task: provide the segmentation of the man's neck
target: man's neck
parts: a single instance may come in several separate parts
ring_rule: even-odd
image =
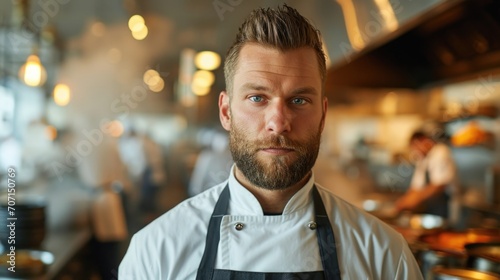
[[[286,205],[292,196],[304,186],[307,182],[311,175],[311,171],[302,179],[297,183],[284,189],[280,190],[270,190],[260,187],[253,185],[235,165],[234,173],[235,177],[241,185],[242,185],[252,193],[256,197],[260,204],[264,213],[274,213],[272,214],[282,213]]]

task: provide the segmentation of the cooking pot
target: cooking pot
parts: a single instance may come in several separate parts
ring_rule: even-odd
[[[397,218],[387,222],[404,237],[414,252],[419,251],[418,247],[418,243],[419,238],[423,235],[431,234],[443,231],[446,227],[446,220],[441,217],[436,215],[426,214],[415,214],[408,212],[401,213]]]
[[[466,267],[482,271],[492,272],[500,274],[500,242],[493,243],[476,243],[464,245],[467,253]]]
[[[8,226],[0,227],[0,242],[4,247],[8,248],[12,245],[9,242],[9,237],[15,235],[15,245],[16,249],[40,248],[46,234],[46,205],[43,201],[32,199],[18,199],[14,206],[10,206],[6,203],[0,203],[0,220],[7,221]],[[10,218],[16,218],[11,220]]]
[[[433,274],[434,280],[500,280],[500,275],[496,274],[469,269],[447,268],[438,267],[433,270]]]
[[[444,251],[436,250],[427,250],[422,252],[417,255],[420,265],[422,273],[425,279],[433,279],[433,269],[437,267],[454,268],[463,268],[466,258],[464,254],[453,253]]]
[[[462,254],[466,253],[465,246],[466,244],[477,243],[500,242],[500,229],[469,229],[465,231],[445,231],[434,233],[425,234],[419,237],[419,241],[423,246],[424,248],[434,250],[446,251],[446,252]]]

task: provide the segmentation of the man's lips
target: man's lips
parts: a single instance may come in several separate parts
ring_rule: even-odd
[[[266,148],[262,148],[261,151],[272,154],[277,155],[283,155],[294,151],[295,150],[291,148],[279,147],[268,147]]]

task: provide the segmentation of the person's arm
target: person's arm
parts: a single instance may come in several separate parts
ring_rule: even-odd
[[[430,155],[429,164],[424,170],[428,170],[430,179],[430,183],[422,187],[418,187],[414,185],[415,181],[412,180],[412,184],[407,192],[396,203],[396,209],[400,210],[416,210],[426,201],[444,192],[446,188],[454,179],[456,171],[455,164],[450,150],[443,146],[439,146],[435,150],[431,151],[433,155]],[[419,172],[423,172],[421,168]]]
[[[423,203],[429,199],[438,195],[445,191],[446,184],[438,185],[434,185],[430,184],[420,189],[410,188],[402,197],[398,199],[395,206],[399,211],[404,210],[408,210],[412,211],[418,209]]]

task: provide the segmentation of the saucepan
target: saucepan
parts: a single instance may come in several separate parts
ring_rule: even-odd
[[[500,229],[469,229],[465,231],[445,231],[426,234],[419,237],[419,242],[425,245],[426,248],[434,250],[446,251],[453,253],[465,254],[466,252],[465,245],[472,243],[481,243],[500,242]]]
[[[492,229],[469,229],[465,231],[445,231],[429,233],[420,236],[416,242],[410,245],[410,247],[419,261],[423,273],[427,275],[431,274],[432,269],[438,266],[443,266],[448,268],[457,267],[461,268],[466,267],[467,255],[465,245],[473,243],[483,243],[500,241],[500,230]],[[471,265],[470,268],[477,268]],[[432,277],[426,277],[428,278],[432,279]]]
[[[417,230],[427,230],[444,229],[447,225],[445,219],[437,215],[413,213],[408,211],[398,212],[395,207],[393,202],[374,198],[363,200],[363,209],[382,220],[394,226],[399,227]]]
[[[422,273],[425,279],[433,279],[433,269],[437,267],[456,268],[463,268],[466,258],[465,254],[455,253],[445,251],[437,250],[425,250],[417,253],[416,256],[419,262]]]
[[[465,245],[467,256],[466,266],[477,270],[496,273],[500,275],[500,242],[493,242],[491,243],[473,243]]]
[[[470,269],[450,268],[436,267],[433,271],[433,278],[431,279],[438,280],[500,280],[500,275],[492,273],[484,272],[479,271]]]

